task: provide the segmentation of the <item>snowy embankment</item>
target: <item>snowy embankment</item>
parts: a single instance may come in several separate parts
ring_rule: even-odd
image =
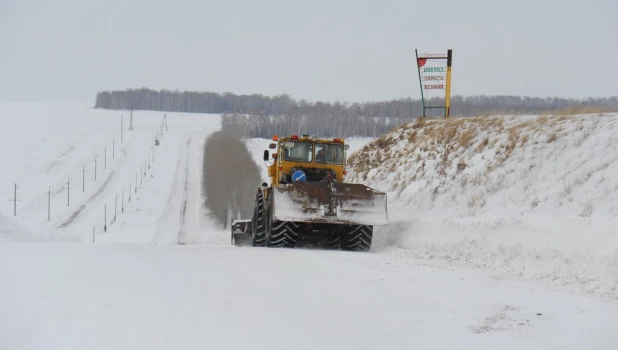
[[[534,279],[549,281],[579,292],[618,298],[618,114],[594,114],[590,115],[527,116],[501,116],[460,119],[419,121],[400,128],[368,145],[351,159],[350,181],[358,181],[388,192],[390,226],[377,231],[376,244],[395,253],[426,259],[442,259],[501,271]]]

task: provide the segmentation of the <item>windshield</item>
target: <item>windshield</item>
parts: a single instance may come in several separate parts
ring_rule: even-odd
[[[290,161],[305,162],[311,162],[313,153],[312,144],[307,142],[300,142],[286,141],[282,143],[284,160]]]
[[[343,156],[344,152],[343,145],[339,144],[323,144],[317,143],[316,148],[315,163],[320,163],[343,164]]]

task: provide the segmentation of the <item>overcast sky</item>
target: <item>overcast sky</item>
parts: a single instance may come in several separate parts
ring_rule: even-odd
[[[0,0],[0,101],[25,101],[94,102],[96,91],[141,87],[242,93],[289,94],[298,99],[357,101],[383,100],[404,97],[420,98],[414,52],[442,52],[453,48],[453,94],[463,95],[484,94],[488,95],[507,94],[532,96],[595,97],[618,95],[618,0],[478,0],[370,1],[348,0],[263,1],[111,0]]]

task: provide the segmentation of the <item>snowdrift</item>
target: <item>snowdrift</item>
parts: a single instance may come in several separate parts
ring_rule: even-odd
[[[350,179],[389,193],[389,216],[393,225],[376,232],[381,248],[420,258],[437,258],[499,270],[531,278],[554,282],[580,292],[618,298],[618,113],[578,115],[500,116],[438,120],[420,120],[403,126],[365,146],[361,151],[351,157]]]

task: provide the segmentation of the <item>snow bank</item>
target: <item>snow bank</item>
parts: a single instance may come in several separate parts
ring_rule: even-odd
[[[618,298],[618,133],[618,114],[595,114],[589,115],[521,116],[498,116],[461,119],[419,121],[404,126],[368,145],[351,159],[350,181],[362,182],[377,189],[389,192],[389,215],[392,225],[376,232],[376,243],[385,249],[420,258],[439,258],[507,272],[530,278],[551,281],[577,291]]]

